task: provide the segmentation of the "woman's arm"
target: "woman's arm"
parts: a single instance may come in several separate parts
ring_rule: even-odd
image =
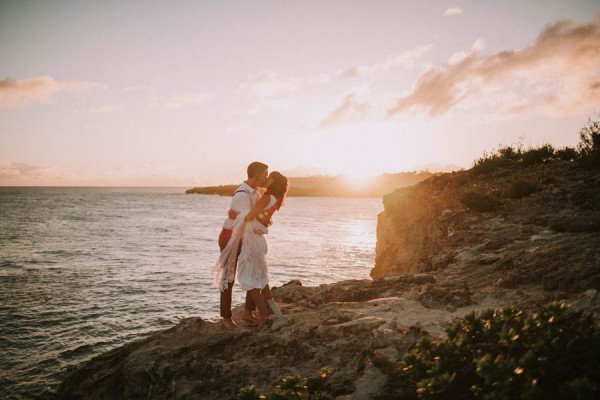
[[[255,205],[245,218],[245,221],[248,222],[252,220],[263,210],[267,207],[270,201],[270,194],[264,194]]]

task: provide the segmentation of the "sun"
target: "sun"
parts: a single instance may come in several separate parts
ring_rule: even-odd
[[[365,173],[345,173],[341,175],[341,176],[345,184],[351,187],[356,188],[365,188],[373,184],[376,176]]]

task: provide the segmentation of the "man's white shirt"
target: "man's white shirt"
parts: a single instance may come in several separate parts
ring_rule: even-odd
[[[235,211],[239,213],[238,215],[246,215],[250,212],[252,208],[257,202],[260,196],[259,193],[245,182],[237,188],[235,193],[232,198],[230,208]],[[233,229],[236,220],[234,219],[227,218],[224,223],[223,226],[224,229]]]

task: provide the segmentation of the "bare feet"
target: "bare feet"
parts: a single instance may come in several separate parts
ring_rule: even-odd
[[[238,328],[238,325],[230,318],[223,318],[222,321],[222,323],[224,326],[228,331],[232,331]]]
[[[257,322],[257,326],[262,326],[264,323],[266,319],[267,316],[268,318],[268,314],[266,317],[261,314],[260,311],[257,310],[255,313],[255,319]]]
[[[242,320],[246,321],[249,325],[253,326],[257,326],[259,322],[254,316],[252,312],[248,310],[244,310],[242,317]]]

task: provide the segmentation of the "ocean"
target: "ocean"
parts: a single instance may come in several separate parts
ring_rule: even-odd
[[[81,363],[108,350],[172,326],[184,318],[196,316],[215,321],[219,319],[218,289],[211,288],[213,266],[219,254],[217,238],[231,200],[227,197],[184,194],[185,188],[18,188],[0,187],[0,399],[47,398],[67,373]],[[305,285],[317,285],[347,279],[367,279],[374,264],[377,214],[384,209],[380,198],[305,198],[291,197],[276,215],[268,236],[270,284],[275,287],[297,278]],[[242,303],[244,294],[237,285],[234,290],[234,305]]]

